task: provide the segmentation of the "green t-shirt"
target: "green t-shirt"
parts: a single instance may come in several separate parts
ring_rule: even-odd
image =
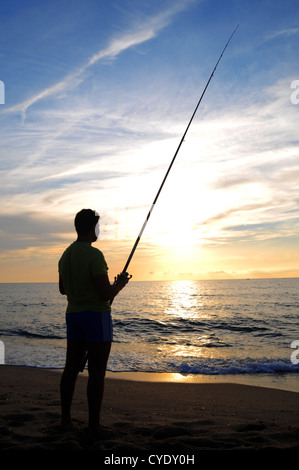
[[[109,301],[104,301],[100,300],[93,284],[92,278],[98,275],[107,274],[108,268],[102,252],[88,243],[84,242],[75,241],[65,250],[58,263],[59,273],[61,277],[68,302],[66,313],[86,311],[105,312],[110,310],[110,305]]]

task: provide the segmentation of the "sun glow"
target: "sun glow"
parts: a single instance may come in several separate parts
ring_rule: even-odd
[[[198,223],[204,216],[202,208],[198,208],[197,205],[192,203],[195,199],[201,199],[202,191],[194,191],[195,185],[193,185],[193,189],[189,191],[185,190],[182,195],[177,189],[180,185],[180,180],[175,173],[163,196],[159,202],[159,206],[154,214],[149,226],[148,231],[149,236],[152,242],[161,247],[171,250],[182,250],[186,252],[191,251],[196,246],[201,243],[201,237],[198,229],[199,225]]]
[[[192,228],[189,224],[183,224],[181,225],[177,225],[172,227],[167,231],[156,234],[154,239],[155,243],[163,247],[167,247],[171,250],[174,249],[174,250],[178,249],[186,251],[192,250],[192,249],[199,241],[197,238],[197,234]]]

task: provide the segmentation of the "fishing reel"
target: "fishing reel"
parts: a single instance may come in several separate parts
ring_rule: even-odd
[[[130,275],[126,272],[121,272],[123,273],[117,274],[119,275],[114,278],[114,284],[118,284],[117,283],[124,286],[125,285],[127,284],[132,277],[132,275]]]

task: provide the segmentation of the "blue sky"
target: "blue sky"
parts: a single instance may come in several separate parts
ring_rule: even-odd
[[[296,82],[299,78],[298,62],[299,8],[296,0],[260,1],[233,0],[129,1],[72,0],[66,1],[11,1],[1,2],[0,79],[5,87],[5,104],[0,104],[1,164],[0,248],[1,282],[56,280],[57,261],[64,248],[74,239],[73,220],[75,213],[83,207],[91,207],[101,213],[101,238],[96,245],[104,251],[112,277],[123,267],[181,137],[220,53],[235,27],[239,27],[220,63],[190,129],[143,236],[130,268],[135,279],[197,279],[208,278],[298,276],[298,203],[299,199],[298,120],[299,106]]]

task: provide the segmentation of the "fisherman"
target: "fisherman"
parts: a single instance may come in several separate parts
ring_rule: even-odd
[[[58,263],[59,273],[59,289],[61,294],[67,296],[66,320],[67,332],[67,342],[66,361],[60,384],[61,406],[62,415],[61,422],[64,428],[71,426],[71,405],[77,377],[87,352],[88,358],[88,373],[87,396],[89,412],[89,430],[93,433],[99,434],[99,420],[104,387],[104,380],[113,336],[111,313],[111,304],[114,298],[127,283],[129,279],[127,275],[119,275],[113,284],[110,284],[107,265],[103,253],[91,244],[97,240],[99,233],[99,215],[91,209],[84,209],[77,213],[74,221],[78,239],[70,245],[63,253]]]

